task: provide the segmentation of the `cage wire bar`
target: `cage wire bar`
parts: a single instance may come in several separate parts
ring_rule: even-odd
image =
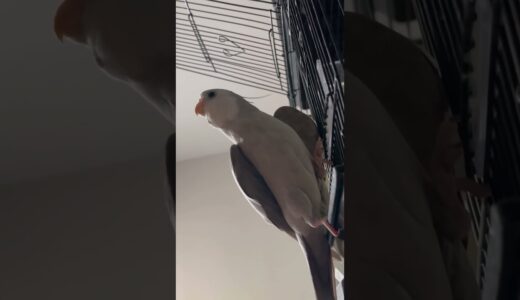
[[[338,224],[339,216],[344,197],[343,182],[344,144],[343,130],[345,120],[344,85],[343,26],[344,2],[336,0],[278,0],[277,4],[285,54],[287,69],[288,95],[292,106],[310,110],[311,114],[317,125],[318,131],[324,142],[326,157],[331,161],[331,165],[327,169],[330,191],[329,222],[339,228],[343,228],[343,224]],[[333,244],[333,238],[329,234],[329,241]]]
[[[293,0],[278,1],[280,10],[286,56],[289,69],[288,76],[289,95],[291,102],[302,109],[310,109],[312,115],[317,124],[320,135],[324,137],[327,155],[334,165],[342,165],[344,152],[343,130],[345,117],[344,112],[343,88],[344,84],[343,73],[343,4],[335,0],[322,1],[308,0],[297,1]]]
[[[286,68],[280,30],[277,19],[278,14],[272,1],[252,0],[224,1],[214,0],[176,0],[176,68],[187,71],[232,82],[279,94],[287,94]]]

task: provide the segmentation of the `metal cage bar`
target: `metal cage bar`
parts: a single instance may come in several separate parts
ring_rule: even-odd
[[[188,0],[176,0],[176,68],[276,93],[287,94],[286,68],[280,29],[278,24],[276,6],[273,1],[252,1]]]
[[[344,225],[337,223],[340,204],[343,200],[342,190],[343,186],[342,168],[344,159],[344,140],[343,131],[345,119],[345,107],[343,95],[343,67],[344,63],[343,50],[343,19],[344,9],[342,1],[332,0],[323,1],[315,0],[279,0],[277,4],[287,66],[287,73],[288,93],[291,105],[304,109],[309,109],[311,114],[317,125],[318,131],[324,142],[324,147],[327,158],[333,163],[328,169],[329,186],[331,190],[331,199],[329,211],[329,221],[340,228]]]

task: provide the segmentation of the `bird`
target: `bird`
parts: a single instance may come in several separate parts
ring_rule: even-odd
[[[111,77],[125,83],[133,88],[145,98],[173,125],[175,124],[174,76],[174,51],[173,47],[174,25],[172,16],[173,6],[173,0],[151,0],[147,1],[129,0],[64,0],[57,9],[54,19],[54,31],[58,39],[63,42],[66,38],[89,49],[98,67]]]
[[[140,94],[170,123],[172,132],[168,140],[166,152],[167,180],[165,186],[167,190],[166,204],[170,218],[170,223],[175,231],[175,208],[174,169],[171,159],[174,154],[175,128],[174,65],[173,33],[174,25],[172,16],[173,6],[173,1],[167,0],[151,0],[147,1],[129,0],[64,0],[57,9],[54,18],[54,32],[59,41],[63,42],[67,39],[89,49],[97,66],[111,78],[125,83]]]
[[[347,12],[344,19],[345,37],[350,41],[345,46],[345,81],[349,83],[348,96],[345,137],[348,141],[346,180],[349,186],[348,192],[347,223],[349,263],[349,298],[392,299],[390,287],[380,283],[378,291],[372,288],[379,277],[383,283],[390,283],[387,273],[398,278],[400,292],[416,290],[413,299],[477,299],[472,295],[478,295],[479,291],[468,260],[463,254],[465,250],[462,241],[468,237],[471,219],[458,196],[461,190],[484,197],[489,194],[489,189],[465,178],[457,178],[453,165],[462,152],[456,123],[448,117],[450,108],[448,94],[444,88],[439,65],[426,51],[398,33],[362,15]],[[407,218],[388,217],[397,215],[387,211],[378,220],[379,229],[369,232],[367,226],[372,226],[376,210],[363,211],[365,200],[369,195],[380,203],[405,203],[408,210],[418,216],[422,214],[421,220],[431,219],[428,226],[433,226],[434,232],[415,236],[407,231],[418,226],[403,226],[396,230],[396,225],[408,222]],[[389,183],[396,177],[412,171],[402,165],[381,167],[382,171],[371,173],[362,159],[369,150],[373,153],[367,164],[376,159],[390,163],[402,159],[403,148],[409,148],[406,155],[416,160],[417,174],[399,183]],[[396,257],[403,257],[421,264],[439,261],[434,256],[440,256],[440,264],[423,266],[416,271],[407,271],[401,263],[394,264]],[[386,126],[388,131],[393,127],[399,131],[400,137],[390,138],[391,134],[370,133],[365,126],[382,126],[387,118],[393,126]],[[396,196],[382,194],[376,197],[378,181],[376,175],[388,182],[384,186],[396,190]],[[429,247],[433,252],[422,258],[411,258],[420,254],[419,248],[432,241],[418,241],[427,236],[436,243]],[[410,184],[415,177],[422,179],[416,185],[422,189],[422,197],[412,197]],[[379,116],[374,108],[361,110],[362,105],[376,103],[388,118]],[[360,138],[371,139],[380,145],[361,145]],[[405,244],[414,252],[392,251]],[[390,236],[393,241],[380,249],[381,241]],[[381,276],[376,275],[371,265],[381,269]],[[400,151],[389,155],[389,146]],[[442,273],[439,277],[438,265],[442,264]],[[427,210],[419,209],[418,204],[424,207],[425,202]],[[373,121],[362,126],[360,122]],[[401,188],[396,184],[408,183]],[[398,145],[403,138],[406,144]],[[396,240],[402,235],[402,243]],[[446,282],[446,273],[451,275]],[[384,174],[385,169],[391,172]]]
[[[254,208],[281,230],[296,238],[306,256],[316,295],[318,300],[335,299],[332,271],[331,251],[326,236],[327,230],[337,237],[338,232],[326,220],[327,200],[322,197],[317,181],[311,153],[295,130],[281,120],[261,111],[242,97],[230,91],[222,89],[212,89],[204,91],[195,107],[195,114],[205,117],[209,124],[223,132],[234,144],[231,148],[231,157],[236,179],[243,187],[249,184],[254,187],[247,190],[246,196]],[[274,205],[267,205],[257,202],[259,194],[262,199],[275,199]],[[248,178],[245,183],[241,178]]]

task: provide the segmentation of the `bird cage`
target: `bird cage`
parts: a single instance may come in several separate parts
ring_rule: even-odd
[[[277,21],[277,13],[272,1],[249,1],[189,0],[176,0],[176,68],[203,75],[209,76],[275,93],[287,94],[286,70],[280,28]]]
[[[343,164],[344,146],[343,131],[345,118],[344,113],[345,106],[343,98],[343,4],[337,0],[249,0],[231,1],[209,0],[176,0],[176,68],[268,91],[287,95],[289,104],[294,107],[309,113],[316,123],[319,134],[324,144],[326,158],[333,163],[327,168],[330,188],[329,222],[338,229],[344,226],[338,222],[343,200]],[[333,237],[329,234],[329,241],[333,244]]]
[[[344,64],[343,47],[343,3],[335,0],[278,0],[277,5],[280,17],[287,70],[288,95],[292,105],[305,109],[309,109],[313,118],[316,122],[320,135],[323,139],[327,158],[333,163],[329,171],[331,198],[329,210],[329,221],[340,228],[344,224],[338,224],[338,216],[343,200],[343,179],[344,145],[343,131],[345,119],[345,108],[343,91],[344,85],[343,68]]]
[[[465,155],[466,177],[491,185],[493,197],[487,199],[479,199],[467,193],[462,194],[462,199],[471,217],[473,241],[478,252],[475,261],[477,280],[482,290],[483,299],[516,299],[519,285],[514,283],[520,271],[518,253],[520,249],[519,233],[520,201],[520,3],[513,1],[468,0],[427,0],[383,1],[349,1],[349,9],[366,15],[393,29],[392,22],[375,18],[381,12],[390,19],[396,21],[395,9],[412,5],[413,13],[420,26],[421,40],[419,44],[436,60],[451,109],[459,121],[459,131]],[[414,22],[413,17],[406,22]]]

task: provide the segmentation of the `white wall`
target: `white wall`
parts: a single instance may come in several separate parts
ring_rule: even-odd
[[[243,197],[232,177],[228,154],[177,162],[177,184],[176,188],[177,214],[177,300],[264,300],[268,299],[301,300],[314,300],[314,294],[305,259],[298,243],[279,231],[273,226],[265,223],[250,206]]]
[[[7,186],[0,186],[0,299],[5,300],[39,299],[44,300],[112,300],[116,299],[139,300],[147,299],[160,300],[173,300],[173,260],[174,250],[172,230],[164,202],[164,178],[162,158],[147,160],[137,161]]]

